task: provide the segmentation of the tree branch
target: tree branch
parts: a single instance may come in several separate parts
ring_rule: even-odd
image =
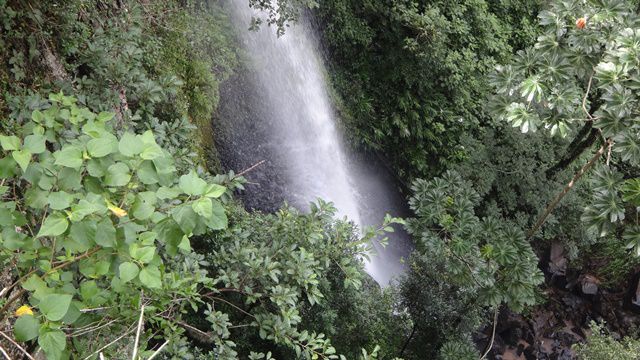
[[[568,147],[568,154],[545,172],[547,178],[551,178],[559,172],[571,164],[589,148],[594,144],[598,137],[599,133],[598,129],[593,128],[593,124],[590,120],[580,131],[576,137]],[[587,138],[583,140],[587,133],[589,134]]]
[[[25,355],[28,359],[33,360],[35,359],[22,347],[10,337],[4,333],[5,332],[0,331],[0,336],[4,337],[6,339],[12,344]]]
[[[497,320],[498,316],[499,306],[496,306],[495,313],[494,311],[493,325],[492,334],[490,342],[488,345],[488,347],[480,359],[481,360],[485,359],[488,354],[491,350],[492,349],[495,338],[496,329],[497,325]]]
[[[600,148],[592,158],[577,172],[569,183],[565,187],[552,201],[538,219],[535,224],[527,234],[527,239],[530,239],[540,228],[544,223],[549,215],[555,208],[566,194],[572,189],[575,184],[588,170],[594,166],[597,161],[603,154],[611,142],[609,138]]]

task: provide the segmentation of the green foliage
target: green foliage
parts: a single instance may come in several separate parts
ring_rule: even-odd
[[[96,114],[76,105],[77,99],[59,94],[51,94],[49,108],[42,112],[34,111],[32,120],[24,123],[18,136],[3,137],[4,166],[16,167],[9,155],[22,150],[27,155],[24,165],[9,176],[3,176],[3,183],[14,190],[3,195],[2,202],[4,227],[0,251],[3,263],[10,259],[23,276],[18,284],[29,294],[31,304],[40,311],[34,318],[41,321],[38,342],[49,358],[60,358],[68,345],[65,336],[59,329],[64,324],[72,329],[94,317],[81,311],[97,305],[106,305],[103,315],[129,322],[136,313],[129,299],[136,298],[140,301],[158,303],[171,299],[176,291],[188,296],[195,296],[202,274],[196,273],[178,280],[175,272],[165,261],[181,252],[188,253],[189,236],[204,233],[207,228],[220,229],[227,227],[227,218],[218,199],[227,189],[217,184],[208,184],[193,172],[178,177],[171,156],[159,147],[150,131],[137,135],[128,132],[118,138],[114,133],[112,125],[113,114],[105,113]],[[33,337],[34,320],[22,320],[16,328],[16,336],[25,340]],[[207,209],[218,207],[218,211],[193,212],[189,219],[190,226],[185,226],[183,218],[176,216],[181,210],[202,207],[201,203],[208,203]],[[40,136],[47,146],[28,149],[28,137]],[[91,293],[101,293],[100,304],[95,304],[96,298],[87,294],[89,283],[92,288]],[[186,281],[194,282],[191,287],[179,287]],[[150,295],[144,298],[139,295],[142,289]],[[6,302],[3,311],[12,303]]]
[[[536,287],[545,279],[537,266],[537,258],[521,229],[504,220],[488,217],[479,219],[474,212],[480,198],[468,182],[463,181],[458,174],[449,172],[441,178],[436,178],[430,181],[417,180],[412,187],[414,194],[409,202],[417,217],[408,221],[408,230],[415,237],[418,251],[431,257],[445,259],[444,270],[440,275],[449,283],[476,291],[482,304],[496,307],[504,303],[517,311],[535,303]]]
[[[605,327],[592,321],[590,325],[591,331],[591,335],[587,338],[587,343],[573,346],[579,360],[606,360],[610,359],[633,360],[640,358],[640,341],[627,337],[620,341],[616,340],[607,332]]]
[[[487,316],[483,304],[479,300],[474,287],[454,285],[440,274],[446,274],[446,259],[414,253],[409,260],[410,266],[407,273],[401,278],[397,290],[399,294],[401,308],[406,310],[413,324],[412,329],[407,337],[405,351],[400,355],[407,359],[439,358],[444,359],[475,359],[479,358],[471,340],[471,336],[476,329],[481,326]]]
[[[319,6],[318,0],[278,0],[274,1],[268,0],[249,0],[249,5],[260,12],[259,16],[254,16],[250,25],[250,29],[255,29],[266,21],[269,26],[274,25],[276,26],[278,36],[283,35],[290,22],[297,20],[303,10],[309,8],[311,9]]]
[[[397,355],[410,331],[408,319],[398,304],[398,290],[392,286],[382,289],[373,279],[365,277],[361,287],[344,287],[344,283],[347,278],[345,273],[338,265],[333,265],[320,280],[320,287],[324,296],[324,301],[316,305],[302,308],[301,313],[305,327],[327,334],[331,339],[336,349],[348,359],[356,359],[362,356],[362,349],[372,350],[378,346],[377,356],[381,359],[392,359]]]
[[[488,74],[498,61],[507,61],[512,51],[511,45],[519,46],[533,35],[533,26],[525,24],[527,36],[519,33],[517,39],[511,37],[521,24],[534,17],[538,1],[513,2],[474,0],[458,2],[444,1],[376,1],[331,0],[323,3],[318,10],[322,22],[323,34],[331,52],[333,82],[344,104],[343,115],[354,141],[380,151],[401,175],[414,176],[428,176],[447,167],[447,163],[458,160],[463,152],[458,141],[461,134],[476,128],[477,124],[488,120],[483,111],[483,101],[489,90],[484,74]],[[498,17],[507,13],[511,16]]]
[[[636,179],[623,180],[625,173],[638,165],[638,125],[635,121],[637,97],[635,91],[640,80],[636,53],[638,18],[632,4],[624,1],[613,1],[600,4],[571,1],[553,5],[550,9],[540,13],[540,22],[545,31],[532,48],[519,52],[514,64],[498,68],[493,81],[499,95],[493,105],[501,117],[523,132],[546,128],[551,135],[565,136],[582,124],[592,124],[603,139],[603,145],[592,162],[606,152],[606,165],[597,168],[591,180],[592,200],[582,217],[592,231],[603,237],[619,226],[625,227],[623,237],[627,247],[640,254],[640,241],[635,220],[626,220],[628,211],[634,212],[637,205],[633,203]],[[585,26],[578,26],[576,14],[585,14]]]
[[[320,201],[312,205],[310,213],[304,215],[291,208],[284,208],[274,215],[250,214],[238,209],[230,215],[231,228],[203,238],[193,246],[207,253],[208,271],[216,276],[212,280],[218,290],[207,296],[219,302],[215,309],[229,315],[223,318],[217,313],[210,310],[209,315],[220,338],[213,339],[221,354],[228,356],[248,356],[251,351],[274,352],[277,358],[302,357],[334,358],[336,350],[322,332],[324,327],[313,326],[308,319],[308,312],[314,314],[327,307],[325,296],[334,297],[333,292],[355,293],[361,286],[363,271],[362,257],[370,250],[370,238],[380,232],[369,230],[362,239],[357,238],[352,224],[334,219],[336,209],[331,204]],[[328,287],[322,279],[330,271],[340,271],[339,278],[343,280]],[[349,345],[353,348],[367,344],[359,342]],[[246,330],[237,333],[236,327]],[[275,350],[271,342],[280,346]]]

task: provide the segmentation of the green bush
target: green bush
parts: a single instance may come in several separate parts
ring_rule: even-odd
[[[616,340],[608,333],[603,325],[592,322],[590,323],[591,334],[587,339],[587,343],[575,345],[573,348],[579,360],[608,360],[612,359],[627,360],[637,360],[640,356],[640,341],[627,337],[621,340]]]

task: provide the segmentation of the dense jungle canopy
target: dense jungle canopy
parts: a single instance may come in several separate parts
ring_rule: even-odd
[[[0,359],[444,359],[640,359],[640,3],[631,0],[57,0],[0,0]],[[270,29],[282,40],[304,22],[319,44],[324,72],[321,77],[348,151],[374,156],[381,171],[389,172],[410,215],[381,217],[375,226],[362,226],[324,198],[302,208],[275,199],[272,211],[250,209],[251,185],[282,179],[260,171],[261,162],[249,168],[228,168],[228,148],[246,146],[230,140],[226,104],[225,87],[245,81],[244,75],[257,71],[248,54],[244,33]],[[379,242],[393,242],[394,228],[407,233],[413,246],[402,262],[404,269],[390,284],[378,284],[365,269]],[[242,114],[248,124],[239,139],[268,125],[263,118]],[[255,10],[252,21],[239,24],[231,3]],[[268,94],[247,94],[259,108]],[[269,194],[274,199],[287,198],[286,194]]]

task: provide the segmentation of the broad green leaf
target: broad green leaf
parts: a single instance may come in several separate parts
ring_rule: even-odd
[[[157,250],[155,246],[148,246],[138,247],[136,244],[132,244],[130,251],[131,256],[135,259],[143,263],[150,263],[153,259],[155,255]]]
[[[182,192],[180,189],[172,187],[167,187],[163,186],[158,189],[156,194],[159,199],[173,199],[179,196]]]
[[[115,114],[116,113],[110,112],[100,112],[97,116],[96,121],[101,122],[106,122],[114,118]]]
[[[207,183],[203,180],[192,170],[187,174],[180,177],[179,182],[179,186],[183,192],[189,195],[202,195],[207,187]]]
[[[41,301],[39,305],[40,310],[47,319],[51,321],[56,321],[60,320],[64,317],[68,310],[72,300],[72,296],[67,294],[51,294],[44,297]]]
[[[114,247],[116,244],[116,230],[111,220],[107,218],[102,221],[98,223],[96,232],[95,241],[98,245],[105,247]]]
[[[38,338],[38,343],[47,354],[49,358],[53,354],[59,355],[66,347],[66,337],[64,333],[60,330],[46,330],[41,332]]]
[[[9,178],[13,177],[15,174],[16,167],[16,163],[13,159],[13,158],[8,156],[1,159],[0,160],[0,178],[6,179]]]
[[[154,143],[155,144],[146,144],[144,145],[144,149],[140,155],[141,158],[147,160],[152,160],[163,156],[164,154],[161,147],[158,145]]]
[[[39,320],[32,315],[24,315],[19,317],[16,321],[14,325],[14,334],[17,341],[22,342],[28,341],[38,337],[40,324]]]
[[[125,262],[119,265],[119,276],[121,280],[125,283],[130,281],[134,279],[138,276],[139,270],[138,266],[136,264],[129,262]]]
[[[69,232],[69,236],[64,238],[62,242],[62,246],[71,253],[80,253],[89,250],[95,243],[95,239],[97,228],[95,221],[85,220],[84,221],[72,223]]]
[[[12,152],[12,156],[13,158],[18,164],[24,173],[26,171],[28,166],[31,161],[32,154],[27,150],[25,149],[23,150],[17,150]]]
[[[126,156],[131,157],[139,154],[143,151],[145,147],[143,142],[136,135],[126,132],[122,137],[119,142],[118,147],[120,153]]]
[[[81,167],[83,162],[82,151],[80,148],[71,145],[67,145],[60,150],[54,153],[53,155],[55,159],[55,164],[62,166],[76,169]]]
[[[32,112],[32,120],[37,123],[41,123],[43,121],[44,117],[43,113],[39,110],[35,110],[33,111]]]
[[[192,207],[195,212],[200,215],[208,219],[212,218],[213,212],[213,208],[211,199],[204,197],[193,202]]]
[[[151,288],[162,288],[161,274],[158,268],[154,266],[149,266],[142,269],[139,274],[139,279],[146,287]]]
[[[152,161],[144,160],[140,166],[137,170],[137,175],[142,183],[148,185],[155,184],[159,182],[159,178],[154,165]]]
[[[191,234],[196,226],[197,220],[197,216],[191,206],[187,205],[176,206],[172,211],[171,214],[173,218],[178,224],[182,230],[186,234]]]
[[[61,321],[65,324],[70,325],[76,322],[80,317],[82,315],[78,307],[77,303],[80,303],[76,301],[75,303],[72,301],[67,312]]]
[[[155,203],[155,193],[150,193],[154,195],[152,199],[139,193],[137,197],[131,208],[131,213],[136,219],[141,220],[145,220],[151,217],[156,208],[152,205]]]
[[[106,156],[116,151],[117,151],[118,143],[114,135],[109,134],[95,139],[90,140],[87,144],[87,150],[90,156],[94,158],[98,158]]]
[[[129,171],[129,169],[126,164],[120,162],[110,166],[105,177],[104,181],[107,186],[111,186],[116,187],[124,186],[128,184],[131,178]]]
[[[19,138],[15,136],[8,136],[0,135],[0,144],[5,151],[18,150],[19,150],[21,146],[21,142]]]
[[[58,236],[64,233],[67,229],[69,224],[67,218],[63,215],[59,213],[55,213],[46,218],[39,231],[36,237],[54,236]]]
[[[226,192],[227,188],[223,186],[216,184],[208,184],[204,192],[204,196],[212,198],[218,198],[224,194]]]
[[[107,207],[103,203],[101,199],[90,201],[86,199],[80,199],[79,202],[71,207],[71,211],[70,220],[76,222],[80,221],[89,215],[96,213],[103,213],[107,211]]]
[[[228,219],[224,208],[221,203],[217,200],[212,200],[212,217],[207,221],[207,225],[210,229],[215,230],[221,230],[227,228],[228,224]]]
[[[25,137],[24,142],[24,148],[33,154],[40,154],[46,150],[46,141],[44,136],[40,135],[33,134]]]
[[[63,210],[68,208],[73,200],[73,196],[68,193],[63,191],[55,192],[50,193],[48,199],[50,207],[55,210]]]

